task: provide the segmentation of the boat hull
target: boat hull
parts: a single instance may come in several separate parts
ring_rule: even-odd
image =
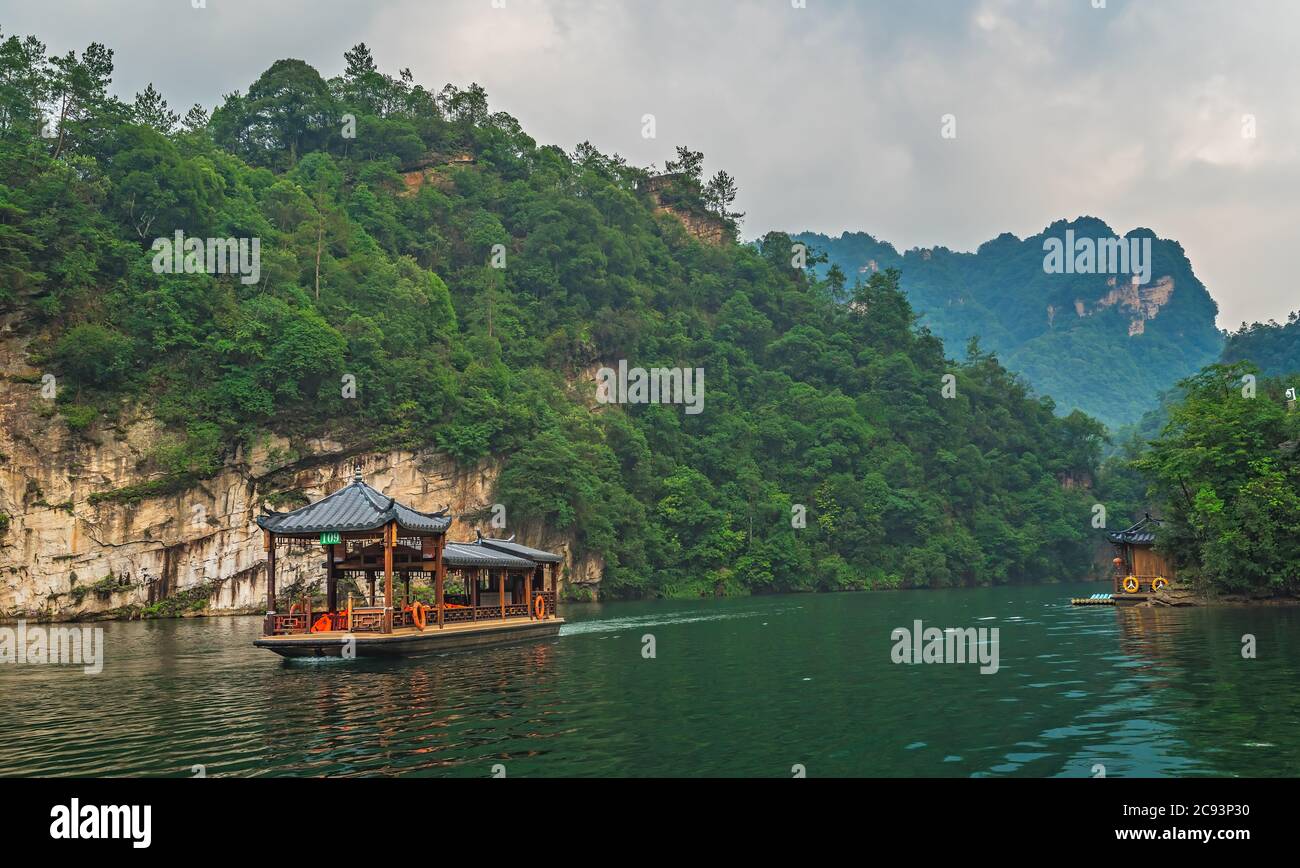
[[[388,634],[334,632],[262,637],[254,641],[253,646],[266,649],[287,658],[368,657],[400,657],[465,650],[510,643],[542,640],[557,636],[564,621],[561,617],[539,621],[527,620],[448,625],[441,630],[431,625],[423,631],[412,628],[404,628]]]

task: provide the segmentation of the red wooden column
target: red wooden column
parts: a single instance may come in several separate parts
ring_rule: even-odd
[[[276,611],[276,599],[275,595],[276,579],[275,545],[274,534],[264,530],[264,547],[267,553],[267,615],[263,633],[269,635],[273,632],[274,618]]]
[[[327,559],[327,608],[330,613],[337,612],[337,593],[336,546],[332,544],[326,547]]]
[[[506,620],[506,592],[505,585],[508,574],[507,570],[503,569],[499,574],[499,585],[500,599],[501,619]]]
[[[395,523],[391,522],[385,526],[384,537],[385,604],[384,619],[384,632],[389,633],[393,632],[393,549],[395,542],[397,528]]]
[[[445,543],[445,533],[438,536],[438,542],[435,559],[435,590],[437,610],[437,625],[440,630],[444,624],[444,600],[445,566],[443,555],[443,551]]]

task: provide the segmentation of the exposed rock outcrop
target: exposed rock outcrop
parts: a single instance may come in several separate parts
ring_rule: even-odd
[[[721,245],[728,238],[728,229],[726,223],[716,215],[689,210],[666,200],[665,193],[671,189],[674,184],[680,182],[683,176],[675,172],[648,178],[641,184],[640,189],[651,197],[655,215],[668,215],[680,222],[687,232],[700,241],[713,245]]]
[[[1110,290],[1095,302],[1095,311],[1115,307],[1129,314],[1131,318],[1128,330],[1129,337],[1144,334],[1146,321],[1155,319],[1163,307],[1168,303],[1174,292],[1174,279],[1169,276],[1161,276],[1154,284],[1143,286],[1130,283],[1119,284],[1114,276],[1108,280]],[[1081,318],[1089,313],[1084,301],[1077,298],[1075,302],[1076,311]]]
[[[705,243],[717,246],[722,244],[726,238],[726,227],[719,219],[710,215],[699,215],[677,209],[664,205],[656,205],[653,211],[657,214],[667,214],[677,219],[692,236]]]
[[[369,484],[422,510],[449,507],[454,516],[451,539],[472,539],[476,529],[499,537],[503,529],[490,526],[493,488],[501,466],[489,461],[467,471],[436,452],[393,451],[367,455],[328,439],[294,442],[272,435],[234,454],[214,477],[147,492],[138,487],[160,479],[147,471],[147,457],[162,431],[145,412],[118,427],[95,427],[83,434],[72,432],[40,395],[40,373],[26,367],[26,355],[13,339],[0,341],[0,514],[9,517],[0,527],[0,617],[67,619],[135,614],[147,607],[180,598],[179,610],[216,613],[255,612],[264,608],[266,579],[262,536],[254,521],[267,504],[283,510],[319,498],[347,484],[358,460]],[[599,556],[574,557],[572,538],[539,528],[507,526],[522,541],[564,554],[562,580],[583,597],[595,596],[605,567]],[[314,584],[322,577],[320,552],[281,553],[276,584],[282,588],[299,581]]]

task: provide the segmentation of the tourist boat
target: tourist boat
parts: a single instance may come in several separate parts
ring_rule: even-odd
[[[258,518],[267,555],[267,611],[262,635],[254,644],[286,657],[334,657],[412,655],[555,637],[564,621],[557,614],[560,556],[507,539],[482,538],[460,544],[445,539],[452,521],[445,510],[431,513],[418,511],[366,485],[359,468],[350,484],[325,498],[290,512],[267,512]],[[279,610],[276,595],[277,547],[310,548],[320,546],[325,554],[326,610],[313,611],[310,601],[292,602],[287,612]],[[412,579],[432,585],[434,602],[430,605],[412,598]],[[339,603],[340,580],[360,591]],[[399,577],[404,590],[399,604],[394,585]],[[382,575],[382,593],[377,593],[377,582]]]

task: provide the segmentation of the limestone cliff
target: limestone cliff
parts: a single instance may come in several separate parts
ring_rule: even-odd
[[[1130,315],[1128,337],[1144,334],[1147,320],[1154,320],[1162,308],[1168,304],[1173,294],[1175,286],[1174,279],[1167,275],[1161,277],[1152,285],[1142,286],[1129,282],[1119,286],[1115,277],[1108,279],[1109,291],[1094,303],[1099,310],[1117,306]],[[1090,314],[1083,299],[1075,299],[1076,313],[1081,317]]]
[[[649,196],[655,214],[669,216],[680,222],[687,232],[701,242],[715,246],[721,245],[729,236],[727,225],[716,215],[683,206],[679,196],[667,196],[675,183],[681,183],[684,176],[678,172],[648,178],[640,185],[640,189]]]
[[[135,615],[146,609],[169,614],[255,612],[264,609],[266,578],[261,534],[253,521],[267,503],[283,510],[319,498],[346,484],[359,461],[369,484],[422,510],[449,507],[454,517],[451,539],[472,539],[476,528],[500,536],[502,529],[489,526],[492,492],[501,465],[489,461],[467,471],[432,451],[365,454],[328,440],[297,442],[269,435],[249,448],[237,449],[215,476],[162,493],[144,496],[131,488],[152,481],[146,456],[162,432],[147,413],[126,414],[120,426],[73,433],[40,395],[40,374],[27,367],[25,349],[11,336],[0,343],[0,514],[9,517],[0,527],[0,617],[70,619]],[[562,591],[594,596],[605,568],[598,556],[574,557],[572,539],[539,528],[506,527],[524,542],[563,553]],[[317,582],[321,576],[319,553],[281,554],[277,586]]]

